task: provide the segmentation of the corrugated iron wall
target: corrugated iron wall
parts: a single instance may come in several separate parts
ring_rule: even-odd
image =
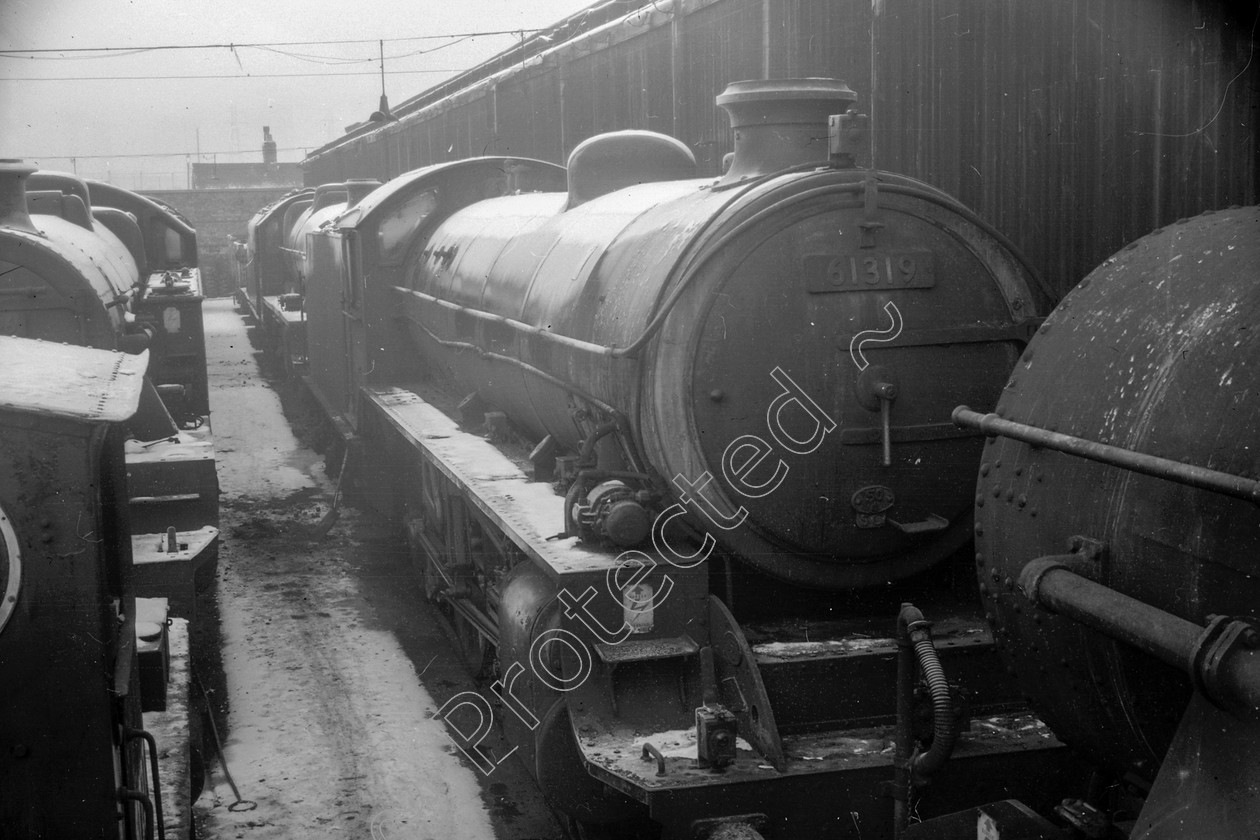
[[[712,101],[731,80],[830,75],[848,81],[875,119],[874,150],[877,166],[918,177],[955,195],[1017,242],[1058,291],[1065,292],[1106,256],[1155,227],[1210,209],[1258,201],[1256,122],[1260,117],[1260,62],[1253,60],[1256,6],[1185,0],[882,0],[874,13],[870,0],[672,0],[673,13],[653,12],[602,28],[394,124],[337,143],[307,159],[308,184],[370,176],[385,179],[429,163],[485,154],[512,154],[563,163],[570,149],[595,132],[643,127],[677,136],[691,146],[706,173],[715,175],[732,141],[725,116]],[[872,23],[875,79],[872,101]]]

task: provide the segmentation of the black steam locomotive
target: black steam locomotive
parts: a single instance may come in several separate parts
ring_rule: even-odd
[[[151,360],[141,411],[131,426],[135,437],[127,444],[130,520],[136,538],[137,584],[142,595],[168,598],[175,614],[193,619],[196,582],[212,578],[218,552],[218,488],[210,427],[202,304],[195,231],[175,212],[131,191],[65,174],[43,171],[17,161],[2,161],[0,167],[0,334],[136,353],[147,349]]]
[[[155,635],[138,622],[126,488],[123,422],[133,417],[140,404],[148,357],[0,335],[0,521],[0,790],[0,822],[7,838],[151,838],[162,817],[156,744],[141,720],[141,666],[137,648]]]
[[[1004,237],[946,195],[909,177],[857,168],[861,133],[852,90],[830,79],[734,83],[717,101],[730,113],[737,146],[725,176],[698,180],[690,150],[672,138],[638,130],[594,137],[575,148],[565,168],[518,158],[482,158],[415,169],[366,194],[325,184],[322,195],[345,197],[301,222],[278,205],[258,214],[254,231],[285,215],[270,239],[300,258],[307,380],[345,438],[363,495],[404,524],[426,592],[449,609],[470,665],[487,675],[488,691],[456,696],[439,711],[468,760],[489,774],[502,759],[483,750],[492,715],[578,836],[618,836],[642,825],[664,837],[1056,837],[1061,830],[1041,815],[1117,832],[1159,766],[1158,742],[1148,741],[1141,772],[1120,768],[1134,744],[1105,761],[1087,791],[1094,743],[1074,735],[1074,715],[1041,700],[1093,696],[1102,671],[1069,650],[1086,631],[1021,599],[1019,567],[1038,556],[1072,551],[1109,557],[1107,529],[1076,528],[1054,492],[1023,455],[996,456],[992,436],[1030,427],[1057,408],[1064,347],[1038,351],[1052,299]],[[1134,415],[1111,413],[1100,427],[1053,423],[1046,434],[1141,451],[1143,435],[1114,436]],[[1195,622],[1218,608],[1245,617],[1241,602],[1217,607],[1206,589],[1191,609],[1105,575],[1091,577]],[[1120,523],[1092,493],[1118,479],[1079,471],[1069,492],[1106,527],[1145,529],[1149,522]],[[1053,319],[1101,328],[1103,318],[1141,318],[1135,309],[1081,309],[1073,296]],[[1075,418],[1103,393],[1102,357],[1083,364]],[[1044,656],[1052,631],[1070,677],[1062,694]],[[1127,687],[1116,682],[1105,702],[1140,729]],[[1127,367],[1117,401],[1133,404],[1149,367]],[[1230,518],[1254,540],[1254,507]],[[1175,553],[1186,544],[1171,525],[1162,541]],[[1235,577],[1240,599],[1255,598],[1254,582]],[[1182,685],[1164,672],[1147,678],[1150,686]],[[975,543],[983,600],[976,599],[972,552]],[[1247,474],[1226,457],[1213,470]],[[1022,393],[1037,411],[1008,407]],[[1254,268],[1254,250],[1235,255]]]
[[[5,411],[3,485],[5,620],[10,625],[0,640],[4,731],[0,738],[0,825],[22,837],[152,836],[165,823],[174,830],[188,830],[191,786],[199,751],[187,712],[188,623],[196,619],[197,590],[213,578],[218,542],[218,497],[213,443],[207,419],[209,406],[195,232],[177,213],[129,191],[12,161],[0,161],[0,353],[5,378],[0,395]],[[159,787],[155,740],[141,726],[140,711],[158,735],[169,770]],[[137,739],[148,740],[151,771],[141,764]]]

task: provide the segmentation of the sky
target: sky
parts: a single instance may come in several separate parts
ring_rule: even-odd
[[[377,108],[381,88],[378,39],[384,39],[385,88],[393,106],[519,42],[519,34],[449,36],[539,29],[595,4],[590,0],[278,0],[0,0],[0,51],[58,50],[0,58],[0,158],[21,158],[45,168],[69,171],[136,189],[183,188],[190,162],[260,162],[263,126],[270,126],[280,161],[299,162],[306,152],[338,137]],[[266,45],[173,50],[148,47],[209,45]],[[109,47],[109,52],[66,52],[62,50]],[[354,40],[361,43],[292,43]]]

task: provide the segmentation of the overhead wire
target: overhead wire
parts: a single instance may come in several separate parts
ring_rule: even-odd
[[[75,57],[71,60],[88,60],[106,58],[120,58],[145,54],[151,51],[146,48],[137,48],[122,52],[117,52],[101,55],[87,55]],[[0,50],[0,58],[8,58],[26,60],[56,61],[69,60],[73,57],[65,56],[35,55],[11,55],[4,50]]]
[[[379,70],[363,71],[308,73],[253,73],[149,76],[144,75],[130,76],[74,76],[52,77],[0,77],[0,81],[50,82],[69,81],[141,81],[259,79],[278,78],[309,78],[363,76],[379,76]],[[462,72],[467,68],[443,68],[439,69],[409,70],[385,70],[386,75],[408,75],[454,73]]]
[[[374,63],[380,60],[378,56],[373,56],[365,58],[353,58],[334,56],[322,56],[300,53],[277,49],[272,47],[257,47],[265,51],[299,60],[317,63],[339,64],[358,63]],[[472,36],[458,37],[453,37],[453,41],[430,48],[413,50],[384,56],[385,60],[395,60],[433,53],[464,42],[470,40]]]
[[[196,157],[203,158],[215,156],[246,155],[257,155],[256,149],[229,151],[187,151],[168,153],[140,153],[104,154],[54,155],[49,154],[15,155],[18,159],[41,160],[53,159],[58,160],[113,159],[159,157]],[[276,152],[307,152],[310,147],[290,147],[278,148]]]
[[[333,66],[361,64],[376,64],[382,60],[379,56],[359,57],[344,57],[296,52],[259,44],[255,45],[241,44],[228,47],[242,72],[233,74],[209,74],[98,76],[4,76],[0,81],[44,82],[55,81],[134,81],[265,78],[294,78],[332,76],[378,75],[379,70],[360,73],[251,73],[245,70],[238,54],[238,49],[253,48],[301,61]],[[384,56],[385,61],[393,61],[436,52],[466,42],[479,35],[497,35],[499,32],[447,36],[453,39],[433,47],[417,49]],[[387,75],[457,73],[466,68],[433,68],[420,70],[386,70]],[[114,53],[111,57],[133,56],[146,53],[157,48],[138,48],[125,53]],[[67,56],[25,56],[29,59],[56,60],[75,59]],[[378,41],[410,41],[416,38],[378,39]],[[0,58],[19,58],[14,55],[7,55],[0,49]],[[105,56],[83,56],[80,58],[97,58]],[[426,40],[440,36],[423,36]]]
[[[540,29],[516,29],[509,30],[493,30],[375,39],[354,39],[269,42],[185,44],[167,44],[147,46],[106,47],[18,48],[0,49],[0,58],[35,57],[40,54],[57,53],[112,53],[133,54],[152,51],[259,48],[269,48],[295,46],[320,46],[354,44],[370,44],[382,41],[393,43],[405,41],[448,39],[462,39],[501,35],[516,36],[523,32],[534,33],[544,31]],[[57,56],[58,59],[70,59],[72,56]],[[90,58],[104,56],[75,56]]]

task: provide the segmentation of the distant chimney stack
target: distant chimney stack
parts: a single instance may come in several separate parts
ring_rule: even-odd
[[[266,164],[273,164],[277,162],[277,149],[276,144],[271,135],[269,126],[263,126],[263,145],[262,149],[263,155],[263,162]]]

